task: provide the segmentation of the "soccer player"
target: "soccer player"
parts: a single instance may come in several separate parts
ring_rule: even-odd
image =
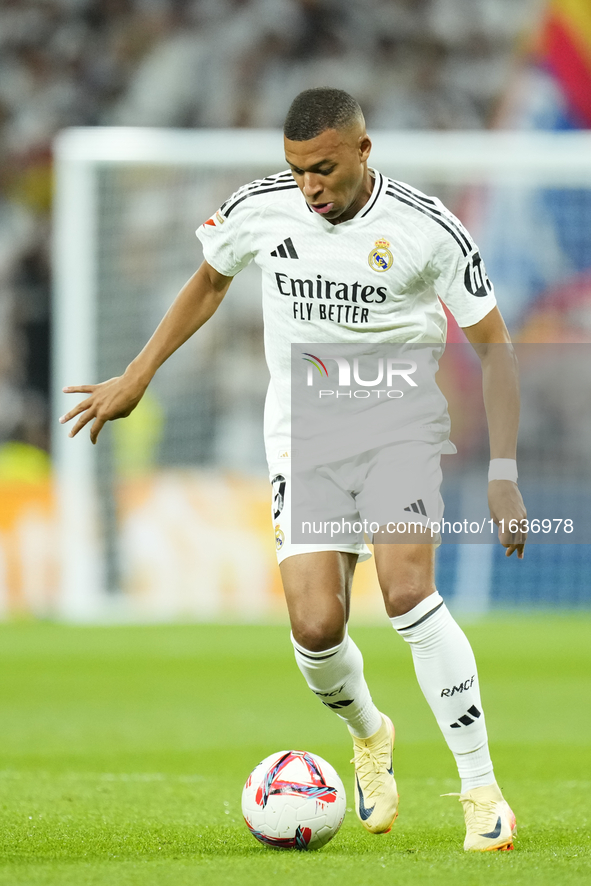
[[[371,145],[357,100],[337,89],[321,88],[304,91],[293,101],[284,124],[285,152],[289,170],[243,186],[197,231],[206,259],[175,300],[148,343],[122,375],[96,385],[67,386],[64,391],[89,395],[60,419],[64,423],[78,416],[70,437],[92,421],[90,436],[94,444],[105,422],[131,414],[161,364],[213,315],[237,273],[254,260],[262,269],[266,356],[271,375],[265,410],[265,442],[273,487],[276,547],[290,620],[296,661],[311,690],[347,724],[354,743],[356,809],[361,822],[372,833],[388,833],[397,815],[398,795],[392,768],[394,726],[375,706],[364,678],[362,654],[347,632],[350,591],[357,558],[368,554],[361,536],[343,543],[295,544],[290,537],[290,352],[292,343],[444,343],[447,325],[440,298],[449,308],[480,358],[490,441],[489,507],[507,554],[523,558],[525,534],[508,532],[509,521],[526,517],[517,483],[516,450],[519,404],[517,372],[509,337],[475,244],[460,222],[438,201],[367,166]],[[381,528],[374,538],[376,567],[388,615],[395,631],[410,645],[419,684],[455,759],[461,781],[460,798],[466,821],[465,850],[483,851],[512,848],[515,818],[496,783],[489,751],[476,664],[469,642],[434,586],[434,543],[425,544],[416,523],[402,543],[389,543]],[[387,442],[368,453],[355,453],[356,485],[343,472],[343,460],[328,466],[346,511],[355,514],[366,491],[380,485],[391,508],[385,519],[408,520],[412,502],[412,520],[440,512],[440,456],[446,441],[423,439]],[[407,471],[411,451],[414,470]]]

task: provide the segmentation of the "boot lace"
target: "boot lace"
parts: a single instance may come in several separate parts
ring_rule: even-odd
[[[355,770],[362,787],[365,797],[369,799],[380,796],[383,792],[384,782],[383,775],[391,768],[390,751],[388,746],[375,750],[365,746],[361,748],[356,747],[354,757],[350,762],[355,764]]]
[[[490,829],[490,824],[495,815],[497,805],[495,800],[488,800],[476,802],[474,799],[469,797],[462,799],[460,793],[448,793],[440,795],[443,797],[448,796],[455,796],[459,798],[464,810],[466,824],[468,831],[475,831],[479,833]]]

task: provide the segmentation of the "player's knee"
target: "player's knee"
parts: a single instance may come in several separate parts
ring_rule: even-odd
[[[393,617],[405,614],[411,610],[416,606],[424,599],[436,590],[434,585],[430,583],[427,584],[410,581],[395,581],[382,588],[386,609],[389,617]]]
[[[317,620],[313,623],[292,624],[292,633],[298,645],[313,652],[319,652],[324,650],[333,648],[338,645],[343,641],[345,634],[345,624],[336,624],[331,621],[326,620]]]

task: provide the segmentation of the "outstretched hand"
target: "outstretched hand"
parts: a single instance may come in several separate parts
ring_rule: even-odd
[[[106,422],[112,420],[128,416],[138,404],[145,392],[146,386],[125,374],[95,385],[70,386],[63,388],[64,393],[80,393],[89,395],[86,399],[77,404],[74,408],[60,418],[62,425],[79,415],[80,417],[69,433],[68,437],[73,437],[90,422],[93,421],[90,431],[91,443],[96,444],[99,433]]]
[[[499,541],[506,549],[506,556],[510,557],[515,550],[519,559],[523,559],[527,533],[522,528],[527,516],[526,509],[519,489],[516,483],[508,480],[494,480],[488,483],[488,500],[491,517],[499,528]]]

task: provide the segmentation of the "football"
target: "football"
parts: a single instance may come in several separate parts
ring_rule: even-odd
[[[265,845],[279,849],[311,850],[320,848],[333,838],[341,826],[346,811],[346,794],[341,780],[333,767],[319,756],[303,751],[290,750],[274,753],[258,764],[248,777],[242,793],[242,811],[247,826],[255,838]]]

